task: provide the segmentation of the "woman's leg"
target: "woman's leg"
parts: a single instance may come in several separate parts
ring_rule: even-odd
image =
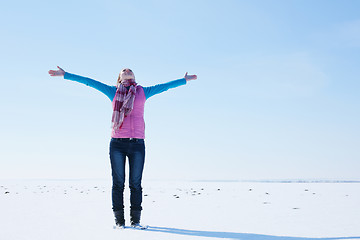
[[[123,194],[124,190],[125,176],[125,167],[127,148],[128,143],[119,141],[115,140],[117,139],[112,139],[110,143],[110,154],[109,152],[110,157],[112,173],[112,179],[113,183],[112,188],[112,206],[114,212],[119,211],[123,211],[124,207]]]
[[[129,159],[129,178],[130,196],[131,210],[140,211],[142,210],[142,188],[141,184],[144,165],[145,159],[145,146],[144,139],[136,142],[130,142],[130,146],[128,155]]]

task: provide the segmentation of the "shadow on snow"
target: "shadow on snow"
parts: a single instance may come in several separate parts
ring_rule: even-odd
[[[296,237],[280,236],[276,236],[257,234],[245,233],[225,232],[207,231],[189,230],[172,228],[150,226],[146,231],[158,232],[174,234],[182,235],[195,236],[203,237],[220,238],[224,238],[238,240],[335,240],[356,239],[360,239],[360,237],[338,237],[318,238]]]

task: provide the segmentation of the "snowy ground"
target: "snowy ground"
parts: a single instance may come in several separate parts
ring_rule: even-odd
[[[288,183],[234,182],[169,182],[151,181],[143,182],[144,194],[142,223],[149,225],[149,230],[113,230],[114,221],[111,206],[111,182],[103,180],[71,181],[31,180],[31,181],[0,180],[0,240],[16,240],[88,239],[135,239],[139,240],[186,239],[234,239],[261,240],[350,239],[360,239],[360,183]],[[127,187],[125,196],[127,219],[127,225],[129,225],[129,191]]]

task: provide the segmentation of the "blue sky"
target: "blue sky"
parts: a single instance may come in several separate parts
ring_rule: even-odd
[[[66,71],[95,79],[113,86],[120,70],[125,67],[132,68],[140,85],[149,86],[184,77],[185,72],[198,75],[198,80],[148,99],[145,110],[146,134],[146,152],[145,179],[288,179],[297,178],[360,179],[359,123],[360,119],[359,73],[360,47],[360,1],[264,1],[66,1],[35,1],[2,2],[0,7],[1,33],[0,43],[1,99],[0,178],[110,178],[108,151],[110,136],[111,103],[106,96],[86,86],[60,78],[50,77],[47,72],[59,65]]]

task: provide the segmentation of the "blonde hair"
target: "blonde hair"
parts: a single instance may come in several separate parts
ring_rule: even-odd
[[[120,72],[117,80],[117,87],[119,85],[121,81],[120,74]]]

